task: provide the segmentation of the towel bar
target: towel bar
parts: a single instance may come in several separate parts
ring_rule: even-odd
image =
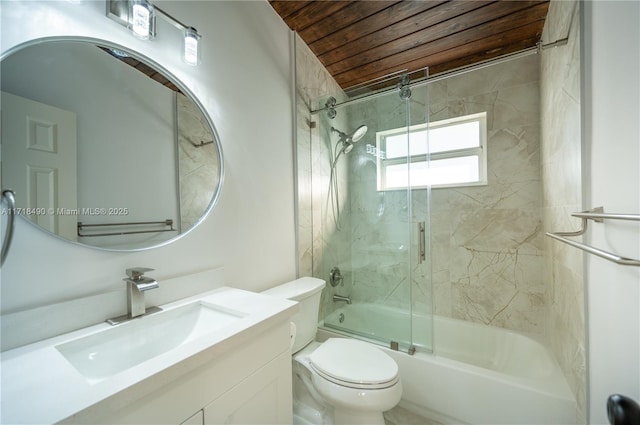
[[[81,222],[77,222],[77,235],[81,237],[114,236],[134,234],[167,232],[177,230],[173,228],[173,219],[167,219],[162,221],[146,222],[109,223],[93,224],[84,224]],[[139,230],[115,232],[104,233],[82,234],[81,231],[86,228],[90,227],[125,226],[142,226],[145,225],[168,226],[170,227],[168,229],[148,230]]]
[[[583,243],[567,239],[567,237],[583,235],[587,231],[588,220],[592,220],[598,222],[602,222],[606,219],[640,221],[640,215],[605,213],[603,207],[598,207],[591,210],[571,214],[582,219],[582,228],[573,232],[547,232],[545,235],[592,254],[621,265],[636,266],[640,266],[640,260],[625,257],[599,249]]]

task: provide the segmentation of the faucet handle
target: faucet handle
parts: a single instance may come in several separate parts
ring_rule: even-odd
[[[149,272],[155,270],[151,268],[139,267],[133,267],[135,268],[130,268],[126,269],[126,274],[135,281],[140,280],[144,274],[144,273]]]

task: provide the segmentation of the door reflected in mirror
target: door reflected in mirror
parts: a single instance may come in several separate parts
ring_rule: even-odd
[[[67,240],[95,247],[118,250],[137,250],[164,244],[194,228],[212,208],[218,196],[222,178],[222,155],[216,132],[208,118],[184,87],[174,78],[138,55],[119,48],[79,41],[50,41],[22,47],[4,58],[0,64],[2,132],[2,187],[15,189],[18,213],[41,228]]]

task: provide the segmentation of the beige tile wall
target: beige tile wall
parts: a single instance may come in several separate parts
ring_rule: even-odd
[[[570,36],[568,45],[542,51],[541,60],[542,162],[544,231],[569,231],[578,229],[581,221],[570,217],[570,213],[582,210],[581,163],[580,78],[579,13],[576,1],[552,1],[550,7],[543,35],[543,43],[549,43]],[[544,269],[547,338],[578,403],[578,416],[585,424],[586,400],[586,380],[584,286],[582,251],[546,237]]]
[[[218,186],[220,167],[216,144],[207,144],[203,146],[193,146],[205,142],[213,141],[213,137],[209,125],[196,104],[181,94],[177,94],[178,146],[180,193],[180,210],[182,231],[188,230],[198,222],[208,207]]]

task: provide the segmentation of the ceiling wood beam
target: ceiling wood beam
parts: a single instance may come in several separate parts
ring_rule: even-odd
[[[462,22],[467,22],[472,19],[460,16],[472,11],[477,11],[472,16],[479,16],[480,12],[476,9],[484,8],[496,3],[473,1],[463,1],[449,2],[414,16],[410,19],[399,21],[343,47],[318,56],[322,63],[328,68],[334,64],[342,62],[343,67],[349,66],[352,62],[357,65],[358,53],[367,53],[374,55],[385,52],[387,56],[397,51],[405,50],[418,44],[459,31],[462,24],[457,24],[449,20],[457,17]],[[492,11],[492,9],[477,19],[486,20]],[[362,52],[360,45],[368,46],[367,52]],[[343,70],[336,70],[336,72],[343,72]]]
[[[298,32],[301,32],[312,26],[316,26],[317,23],[328,17],[338,14],[343,9],[350,5],[351,1],[344,1],[334,0],[332,1],[313,1],[301,8],[290,14],[285,20],[291,29]]]
[[[268,0],[274,9],[307,45],[342,88],[371,83],[375,79],[380,84],[394,84],[390,81],[384,82],[384,76],[404,71],[412,73],[429,66],[432,73],[456,68],[535,45],[540,40],[550,0],[319,0],[308,1],[288,0]]]
[[[288,18],[290,15],[306,6],[314,1],[297,1],[293,0],[283,1],[270,0],[270,4],[279,15],[282,19]]]
[[[358,1],[350,3],[347,7],[332,15],[328,16],[299,32],[299,34],[308,45],[310,45],[325,37],[330,37],[338,31],[351,27],[359,21],[368,18],[385,9],[400,2],[396,1]]]
[[[465,65],[476,63],[464,59],[473,56],[478,60],[484,60],[532,47],[540,38],[540,22],[533,22],[524,26],[493,35],[474,29],[464,32],[458,44],[449,39],[442,39],[435,42],[430,45],[420,46],[419,53],[408,51],[387,59],[394,61],[378,65],[392,73],[404,70],[413,71],[429,67],[429,74],[444,72]],[[368,81],[378,77],[379,69],[375,62],[356,71],[355,70],[336,76],[336,81],[345,89]],[[522,39],[523,42],[504,43],[510,39]],[[452,65],[446,62],[453,61]],[[518,46],[514,51],[513,46]],[[477,53],[481,51],[485,53]]]
[[[361,20],[346,28],[340,30],[309,45],[312,51],[319,57],[323,54],[353,43],[357,40],[365,36],[385,28],[391,24],[398,21],[409,18],[420,13],[434,8],[445,1],[402,1],[372,16],[365,20]]]
[[[421,46],[430,44],[435,40],[445,38],[458,39],[452,35],[476,28],[480,28],[484,31],[502,32],[511,27],[524,25],[529,22],[544,19],[547,11],[547,3],[541,3],[537,1],[519,1],[515,2],[503,2],[493,3],[469,13],[463,18],[457,19],[455,23],[444,21],[402,38],[394,40],[383,45],[369,49],[341,61],[329,64],[324,61],[322,55],[319,59],[333,76],[364,66],[372,62],[380,62],[381,59],[400,54],[404,52]]]

